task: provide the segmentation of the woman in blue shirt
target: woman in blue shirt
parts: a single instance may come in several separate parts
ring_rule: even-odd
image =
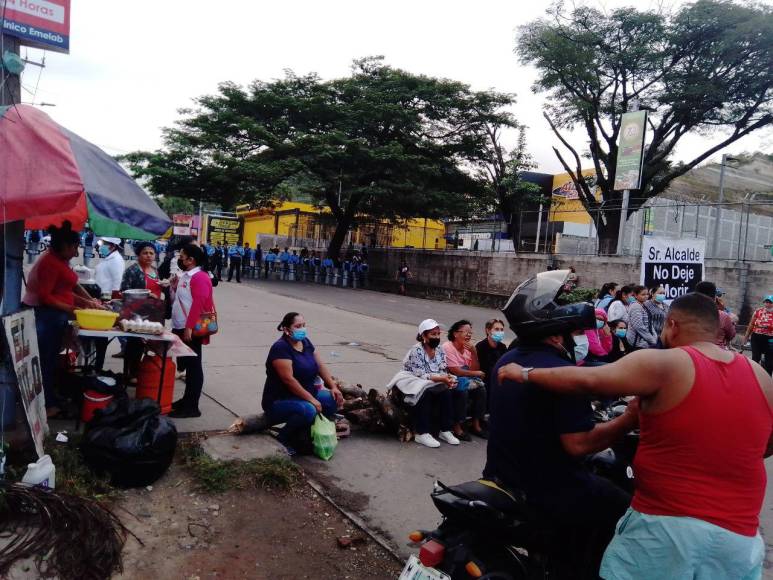
[[[262,407],[272,425],[286,423],[279,433],[278,438],[291,455],[295,454],[294,443],[299,435],[308,432],[317,415],[321,413],[330,419],[334,418],[338,406],[343,403],[343,397],[334,380],[307,337],[306,321],[300,313],[292,312],[286,314],[277,328],[283,335],[271,346],[266,363],[266,380],[262,400]],[[320,385],[319,377],[325,385]]]

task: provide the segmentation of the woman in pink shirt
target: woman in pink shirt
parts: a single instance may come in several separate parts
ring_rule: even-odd
[[[181,249],[178,264],[182,272],[177,281],[174,291],[174,300],[172,308],[172,328],[195,353],[197,357],[185,357],[186,383],[184,396],[173,404],[173,410],[169,416],[175,418],[188,418],[202,416],[198,406],[203,387],[202,346],[209,343],[208,338],[194,337],[193,330],[202,314],[215,311],[212,285],[209,274],[200,267],[206,264],[206,255],[198,245],[188,244]]]
[[[589,347],[589,357],[586,359],[588,363],[599,362],[606,362],[613,345],[613,340],[611,331],[607,323],[607,315],[606,311],[600,308],[595,308],[596,328],[584,331],[588,339]]]
[[[472,418],[471,425],[471,433],[486,439],[486,434],[481,425],[486,409],[486,402],[485,373],[481,371],[477,354],[472,337],[472,327],[470,322],[466,320],[461,320],[454,323],[448,331],[448,341],[442,345],[449,372],[458,378],[457,388],[452,391],[454,406],[454,435],[464,441],[471,441],[470,435],[464,430],[463,426],[468,416],[468,404],[471,403],[470,412]]]

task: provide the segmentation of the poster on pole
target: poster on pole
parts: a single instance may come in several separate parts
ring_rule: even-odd
[[[69,53],[70,26],[70,0],[4,0],[0,5],[3,18],[0,19],[4,34],[18,38],[22,45],[63,53]]]
[[[705,251],[705,240],[701,238],[677,239],[672,239],[647,236],[643,236],[642,247],[641,284],[649,288],[662,284],[665,290],[668,301],[693,291],[697,283],[703,279]]]
[[[48,429],[42,378],[42,372],[38,347],[34,314],[34,310],[25,310],[3,318],[6,337],[19,388],[20,397],[27,419],[38,456],[44,455],[43,442]]]
[[[193,219],[193,215],[183,214],[175,214],[172,216],[173,224],[173,234],[179,236],[188,236],[192,235]]]
[[[646,127],[647,111],[636,111],[626,113],[622,115],[619,137],[614,190],[639,189],[640,185]]]
[[[243,222],[241,218],[235,217],[225,217],[208,215],[206,222],[206,243],[209,245],[214,245],[220,242],[227,246],[236,245],[242,241],[243,233]]]

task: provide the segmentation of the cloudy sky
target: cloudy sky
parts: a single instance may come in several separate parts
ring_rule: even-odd
[[[30,65],[23,76],[22,100],[56,104],[46,110],[59,122],[114,154],[140,149],[152,149],[161,146],[161,127],[169,126],[178,118],[177,109],[191,104],[191,98],[216,91],[217,83],[228,80],[244,84],[256,78],[267,80],[282,76],[285,68],[299,73],[316,72],[325,78],[347,75],[352,58],[383,54],[389,64],[415,72],[461,80],[477,88],[517,93],[516,116],[529,127],[528,142],[540,170],[561,171],[551,149],[554,139],[541,115],[542,98],[529,90],[536,73],[520,65],[513,53],[517,26],[543,15],[550,0],[388,0],[353,1],[349,0],[257,0],[72,0],[71,55],[45,53],[46,65],[38,81],[39,69]],[[729,148],[728,153],[773,149],[773,137],[770,133],[750,137]],[[705,146],[706,137],[692,137],[680,148],[679,157],[686,157]],[[608,9],[631,3],[624,0],[607,0],[595,4]],[[40,59],[41,51],[21,49],[32,59]],[[578,133],[576,142],[582,146],[583,138]],[[635,3],[641,9],[646,0]]]

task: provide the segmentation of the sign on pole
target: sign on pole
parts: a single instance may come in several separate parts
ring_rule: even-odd
[[[614,190],[639,189],[640,185],[647,114],[647,111],[636,111],[622,114],[614,186]]]
[[[22,45],[34,47],[56,52],[69,53],[70,21],[70,0],[4,0],[0,5],[4,4],[4,17],[2,21],[3,31],[7,35],[17,37]]]
[[[184,214],[175,214],[172,216],[173,224],[173,234],[180,236],[188,236],[192,235],[193,217],[192,215]]]
[[[221,242],[227,246],[236,245],[242,241],[243,231],[243,222],[241,218],[233,217],[224,217],[208,215],[206,221],[207,225],[206,230],[206,242],[209,246]]]
[[[38,456],[42,457],[44,453],[43,442],[48,429],[43,386],[42,371],[38,347],[34,311],[29,309],[3,318],[4,327],[12,361],[17,378],[21,400],[27,419]]]
[[[693,291],[697,283],[703,279],[703,275],[705,252],[705,240],[701,238],[673,239],[644,236],[642,245],[641,284],[649,288],[659,285],[664,287],[667,299],[671,300]]]

